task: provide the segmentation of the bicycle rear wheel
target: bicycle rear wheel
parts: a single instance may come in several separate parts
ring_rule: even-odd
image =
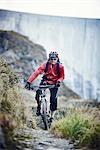
[[[47,115],[47,101],[45,99],[41,104],[41,115],[44,125],[45,130],[48,130],[48,121],[47,118],[48,120]]]

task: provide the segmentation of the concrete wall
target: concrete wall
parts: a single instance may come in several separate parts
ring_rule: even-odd
[[[59,53],[61,58],[61,60],[65,66],[65,82],[67,86],[68,86],[81,96],[82,98],[87,99],[95,99],[98,97],[99,101],[100,99],[100,65],[99,67],[100,60],[99,62],[100,56],[100,20],[94,19],[83,19],[75,18],[61,17],[57,17],[41,15],[30,14],[24,13],[20,13],[8,11],[0,11],[0,29],[5,30],[12,30],[29,37],[29,39],[36,43],[41,44],[47,51],[48,54],[52,49],[52,48],[56,49]]]

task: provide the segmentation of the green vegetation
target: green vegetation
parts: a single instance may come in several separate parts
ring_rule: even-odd
[[[8,66],[2,58],[0,58],[0,88],[1,86],[0,91],[0,112],[4,114],[5,113],[8,117],[8,113],[10,117],[11,115],[11,118],[14,118],[17,122],[18,123],[25,120],[24,109],[24,105],[21,100],[21,97],[18,91],[18,89],[16,85],[18,81],[18,79],[16,75]]]
[[[21,89],[18,85],[18,80],[17,76],[11,69],[4,60],[5,59],[0,58],[0,124],[3,127],[8,145],[13,142],[13,140],[17,133],[16,134],[15,130],[20,130],[18,129],[23,128],[27,126],[27,120],[29,116],[30,112],[28,111],[27,110],[27,103],[26,105],[24,99],[23,95],[23,91],[21,91]],[[32,127],[35,128],[36,126],[34,119],[33,119],[32,123]]]
[[[91,109],[87,111],[79,110],[71,110],[69,114],[65,117],[54,123],[51,129],[52,132],[57,135],[57,136],[66,138],[71,139],[75,142],[77,146],[87,146],[97,148],[99,147],[100,149],[100,113],[98,109],[96,108],[93,109],[89,108]]]

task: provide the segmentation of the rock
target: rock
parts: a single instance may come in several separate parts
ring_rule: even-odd
[[[27,80],[27,79],[29,76],[38,66],[40,64],[44,61],[46,60],[46,52],[44,48],[40,45],[32,42],[28,39],[28,37],[23,36],[15,32],[11,31],[0,31],[0,42],[1,40],[0,47],[0,55],[4,58],[5,58],[7,63],[12,67],[19,76],[19,80],[21,78],[23,78],[23,80]]]

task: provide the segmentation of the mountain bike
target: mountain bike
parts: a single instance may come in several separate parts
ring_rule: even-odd
[[[40,108],[40,114],[42,118],[44,124],[45,130],[49,130],[47,129],[50,128],[52,121],[49,119],[51,119],[49,113],[48,114],[47,100],[46,93],[46,89],[48,89],[56,87],[55,85],[42,85],[38,86],[34,86],[30,87],[31,90],[35,90],[35,92],[38,88],[41,92],[39,96]]]

